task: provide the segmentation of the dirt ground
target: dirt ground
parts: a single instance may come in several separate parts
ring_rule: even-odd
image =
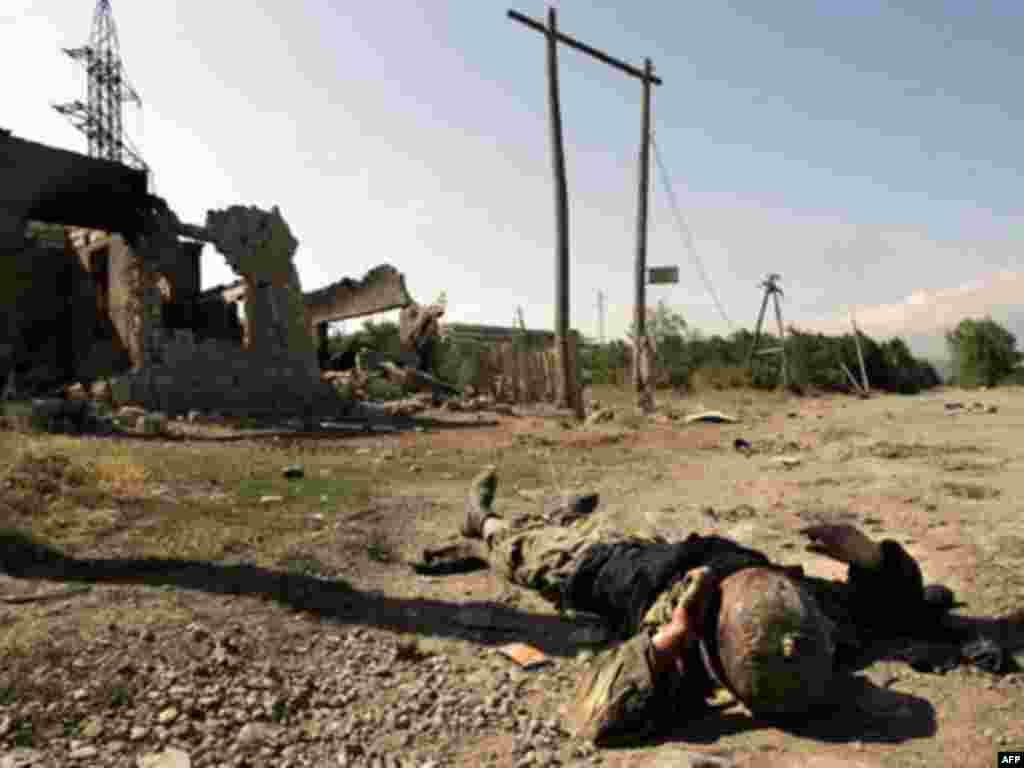
[[[678,765],[685,751],[727,756],[740,766],[989,766],[999,749],[1024,749],[1024,673],[995,677],[963,667],[943,675],[921,674],[896,661],[878,661],[837,693],[837,710],[787,732],[727,708],[640,748],[596,751],[574,743],[560,730],[559,715],[590,646],[582,617],[560,617],[535,595],[508,585],[487,570],[449,577],[417,576],[408,563],[458,530],[469,481],[483,463],[500,467],[499,511],[524,511],[565,490],[600,492],[599,523],[678,539],[692,531],[724,534],[815,575],[842,578],[845,568],[804,551],[796,529],[814,519],[844,520],[903,543],[920,562],[927,581],[952,587],[968,616],[997,615],[1021,608],[1024,579],[1024,389],[974,391],[942,390],[919,396],[801,398],[740,392],[660,399],[661,415],[648,423],[629,416],[621,393],[596,393],[621,416],[605,424],[579,428],[550,416],[429,413],[410,431],[305,436],[180,427],[176,439],[35,437],[0,432],[0,523],[5,573],[0,573],[0,756],[36,765],[135,765],[136,758],[173,745],[191,756],[191,765],[650,766]],[[543,649],[553,662],[533,671],[521,670],[494,650],[514,640]],[[678,415],[715,407],[740,418],[736,424],[685,423]],[[749,458],[732,447],[739,436],[755,448]],[[283,478],[288,465],[302,465],[303,479]]]

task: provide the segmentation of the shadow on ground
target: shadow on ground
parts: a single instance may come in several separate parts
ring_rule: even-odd
[[[85,433],[72,435],[76,437],[146,442],[177,442],[224,443],[273,441],[277,442],[298,441],[342,440],[362,437],[396,435],[418,430],[430,432],[482,429],[493,428],[499,425],[497,420],[477,421],[453,421],[430,418],[412,418],[405,419],[337,421],[334,426],[307,431],[288,428],[275,429],[271,428],[246,430],[235,434],[221,435],[192,434],[188,435],[152,435],[124,432],[101,435]]]
[[[856,742],[869,743],[900,744],[910,740],[931,737],[937,732],[935,710],[928,701],[915,695],[876,686],[863,676],[851,675],[836,682],[835,708],[821,713],[812,719],[790,720],[768,720],[752,717],[745,711],[733,708],[724,711],[714,710],[700,719],[689,722],[659,740],[661,744],[681,742],[693,744],[712,744],[724,737],[765,729],[776,729],[791,735],[825,743],[843,744]]]
[[[530,643],[551,656],[572,656],[576,649],[569,636],[579,625],[552,615],[529,613],[491,602],[477,601],[458,603],[426,598],[397,598],[356,589],[343,580],[322,579],[300,573],[278,571],[251,564],[229,564],[180,559],[156,558],[91,559],[71,557],[16,530],[0,530],[0,570],[13,577],[93,584],[168,586],[214,594],[253,597],[272,601],[329,620],[428,636],[468,639],[484,645],[496,645],[514,640]]]

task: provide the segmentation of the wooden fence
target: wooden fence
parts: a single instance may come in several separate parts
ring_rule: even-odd
[[[558,365],[557,352],[553,344],[524,343],[520,340],[506,340],[480,345],[479,365],[471,384],[479,393],[492,395],[498,401],[518,404],[549,402],[556,402],[558,393]],[[580,378],[577,352],[578,344],[574,334],[569,336],[571,386],[578,399],[580,390]]]

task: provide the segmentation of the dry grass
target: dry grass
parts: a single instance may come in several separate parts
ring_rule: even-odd
[[[150,474],[146,467],[137,460],[128,456],[121,455],[103,458],[93,463],[91,468],[98,486],[104,491],[114,496],[127,497],[139,497],[145,494]]]
[[[364,471],[347,454],[296,456],[290,451],[265,444],[178,444],[159,442],[83,439],[1,432],[0,441],[0,513],[0,528],[16,529],[73,554],[134,557],[165,557],[216,560],[256,549],[271,560],[298,540],[309,536],[308,517],[313,512],[334,513],[363,505],[382,480]],[[298,460],[306,469],[306,478],[294,481],[282,478],[282,468]],[[282,496],[281,503],[261,503],[262,496]]]

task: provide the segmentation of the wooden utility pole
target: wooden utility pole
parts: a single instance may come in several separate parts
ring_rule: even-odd
[[[558,38],[556,10],[549,7],[547,33],[547,69],[550,129],[555,197],[556,247],[556,296],[555,345],[559,367],[558,388],[558,404],[560,408],[570,409],[575,407],[576,393],[572,392],[574,377],[570,368],[569,341],[569,234],[567,176],[565,160],[558,74]]]
[[[851,308],[850,313],[851,324],[854,332],[854,338],[859,364],[861,375],[861,386],[865,395],[870,395],[870,388],[859,338],[860,333],[857,327],[853,311]]]
[[[650,113],[652,64],[649,58],[645,60],[642,105],[642,130],[639,159],[636,257],[635,262],[635,291],[634,322],[636,343],[634,352],[633,369],[637,405],[643,412],[654,409],[653,382],[649,381],[653,367],[651,358],[652,352],[646,332],[646,266],[650,148]]]
[[[650,129],[650,84],[661,85],[662,81],[654,75],[652,62],[647,58],[643,71],[558,31],[555,9],[549,8],[547,26],[514,10],[507,11],[510,18],[545,35],[548,43],[547,55],[551,135],[555,184],[556,222],[556,347],[560,358],[559,397],[561,404],[574,407],[578,414],[582,414],[582,404],[569,367],[568,343],[569,323],[569,262],[567,189],[557,69],[557,43],[564,43],[634,77],[641,79],[644,85],[640,163],[640,200],[638,206],[638,223],[635,321],[637,325],[637,346],[634,362],[635,383],[641,407],[654,405],[651,396],[646,401],[641,393],[647,391],[646,375],[639,377],[641,350],[645,349],[645,306],[647,199]]]
[[[752,367],[754,355],[779,354],[781,358],[781,380],[783,387],[787,387],[789,382],[787,361],[785,347],[785,335],[779,298],[783,293],[782,289],[777,285],[780,275],[771,273],[761,285],[765,291],[758,316],[754,338],[748,353],[747,362],[748,369]],[[779,333],[780,346],[763,350],[758,350],[763,322],[769,299],[773,300]]]

